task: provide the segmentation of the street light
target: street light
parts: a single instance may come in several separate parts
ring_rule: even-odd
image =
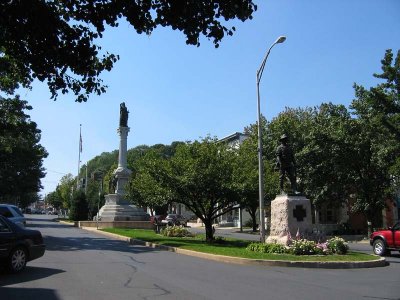
[[[103,189],[103,173],[101,170],[97,170],[92,173],[92,179],[96,181],[99,181],[100,183],[98,196],[99,196],[97,203],[97,210],[98,208],[96,219],[96,227],[98,230],[99,224],[99,206]]]
[[[262,148],[261,122],[260,102],[260,98],[259,85],[265,66],[268,57],[272,48],[278,43],[282,43],[286,40],[286,36],[280,36],[271,46],[268,50],[262,62],[260,67],[257,71],[257,98],[258,118],[258,122],[257,126],[258,130],[258,150],[259,172],[259,199],[260,221],[260,238],[261,242],[265,242],[265,232],[264,211],[264,196],[263,177],[264,171],[263,171]]]

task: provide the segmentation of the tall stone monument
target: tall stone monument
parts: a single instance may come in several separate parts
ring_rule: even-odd
[[[127,137],[130,130],[127,124],[129,111],[128,111],[124,103],[120,103],[120,118],[119,125],[117,132],[120,138],[119,147],[118,167],[114,172],[114,177],[112,181],[112,188],[114,193],[105,195],[105,205],[99,210],[100,221],[147,221],[149,218],[148,214],[142,209],[130,204],[125,198],[125,187],[129,180],[132,171],[127,168]]]
[[[270,235],[267,239],[267,242],[274,242],[282,244],[286,244],[290,236],[294,237],[298,232],[302,235],[311,233],[312,227],[311,201],[297,192],[296,179],[296,164],[293,151],[288,144],[288,136],[283,134],[280,139],[281,144],[276,148],[276,157],[277,163],[276,167],[280,172],[280,181],[279,185],[281,193],[271,202],[271,220]],[[284,190],[284,181],[287,176],[290,182],[290,192],[286,193]]]

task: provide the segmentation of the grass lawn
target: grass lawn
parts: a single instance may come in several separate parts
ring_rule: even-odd
[[[148,242],[152,242],[157,244],[201,252],[221,255],[245,258],[254,259],[277,260],[300,261],[318,261],[322,262],[327,261],[345,261],[349,262],[356,261],[366,261],[377,260],[376,256],[355,252],[350,252],[346,255],[336,255],[318,256],[314,255],[308,256],[302,256],[286,254],[278,254],[258,253],[246,250],[247,245],[252,242],[250,241],[228,238],[224,238],[222,242],[211,244],[206,243],[204,234],[193,237],[180,238],[174,237],[166,237],[156,233],[152,230],[115,228],[102,229],[104,231]]]

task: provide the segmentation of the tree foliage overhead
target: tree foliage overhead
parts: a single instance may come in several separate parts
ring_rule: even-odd
[[[37,127],[36,123],[30,120],[30,116],[24,112],[33,108],[18,97],[11,99],[7,99],[0,97],[0,198],[11,197],[22,197],[25,195],[38,192],[42,186],[40,181],[45,175],[44,169],[42,165],[44,159],[48,154],[42,145],[39,143],[41,138],[40,131]]]
[[[35,0],[0,1],[0,90],[12,94],[19,86],[30,87],[34,78],[47,83],[54,100],[58,94],[72,92],[77,96],[76,101],[86,101],[91,93],[103,94],[106,88],[99,76],[105,70],[110,71],[119,57],[104,51],[97,43],[102,36],[107,26],[116,27],[121,19],[125,19],[131,24],[138,34],[150,34],[158,26],[168,27],[183,32],[186,37],[186,44],[200,46],[200,36],[204,36],[213,42],[217,48],[225,35],[232,35],[236,27],[225,27],[224,22],[234,19],[244,21],[252,18],[252,14],[257,8],[252,0],[218,0],[210,1],[188,0],[142,0],[138,1],[128,0],[55,0],[51,1]]]

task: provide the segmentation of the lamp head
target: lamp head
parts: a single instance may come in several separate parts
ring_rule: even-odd
[[[282,36],[278,37],[278,38],[275,43],[283,43],[286,39],[286,37],[285,36]]]

